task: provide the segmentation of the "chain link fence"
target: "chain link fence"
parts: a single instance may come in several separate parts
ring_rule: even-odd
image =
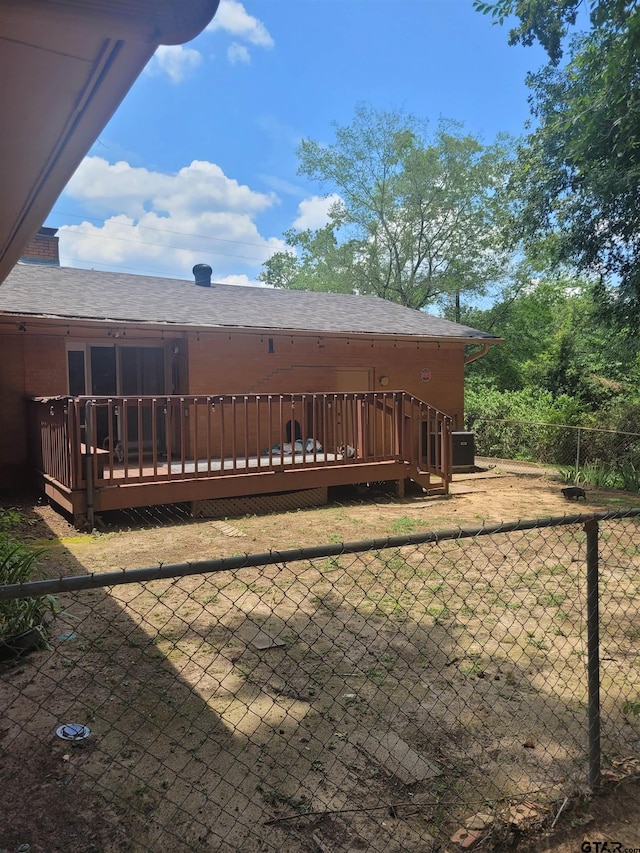
[[[49,580],[0,589],[1,604],[36,595],[56,595],[56,616],[49,628],[49,647],[0,664],[0,746],[3,770],[0,848],[54,851],[283,851],[431,851],[476,837],[500,847],[511,834],[549,823],[565,800],[598,785],[602,774],[618,777],[640,769],[640,510],[573,516],[217,560]]]
[[[557,424],[508,420],[476,418],[467,427],[475,433],[475,443],[478,464],[488,464],[509,472],[536,475],[558,476],[568,481],[606,488],[617,488],[635,491],[640,491],[640,434]]]

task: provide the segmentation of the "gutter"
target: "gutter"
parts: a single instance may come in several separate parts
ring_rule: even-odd
[[[477,350],[464,357],[464,364],[465,366],[471,363],[488,354],[490,347],[499,343],[501,343],[504,341],[497,341],[489,343],[487,342],[482,343],[479,350]]]

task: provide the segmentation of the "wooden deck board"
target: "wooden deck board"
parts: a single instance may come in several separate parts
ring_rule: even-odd
[[[213,474],[215,476],[227,471],[235,473],[250,470],[268,469],[289,467],[293,468],[297,467],[316,468],[318,463],[334,462],[340,464],[349,464],[336,454],[317,452],[315,458],[312,453],[280,456],[273,454],[272,456],[227,458],[223,460],[219,459],[193,459],[177,460],[171,462],[171,478],[183,475]],[[124,463],[114,464],[112,473],[106,465],[102,479],[107,483],[112,480],[148,478],[164,478],[169,480],[169,467],[166,462],[155,466],[143,461],[141,476],[139,462],[130,461],[128,465]]]

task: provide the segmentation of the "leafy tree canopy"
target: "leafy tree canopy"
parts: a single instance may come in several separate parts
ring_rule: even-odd
[[[509,31],[509,43],[513,45],[519,43],[530,47],[537,40],[544,48],[553,64],[557,65],[563,54],[563,42],[569,31],[576,23],[579,9],[585,5],[583,0],[497,0],[490,2],[483,0],[474,0],[474,9],[491,16],[495,23],[503,25],[508,18],[516,17],[520,22]],[[637,0],[589,0],[588,4],[591,23],[594,28],[602,27],[624,29],[633,25],[633,20],[637,13]]]
[[[486,147],[453,122],[441,122],[430,138],[423,123],[401,111],[382,112],[360,105],[351,124],[336,129],[332,145],[304,139],[298,149],[299,173],[340,199],[330,209],[328,223],[323,228],[288,232],[284,235],[292,251],[276,253],[266,264],[260,280],[277,287],[372,294],[418,309],[456,293],[479,292],[505,272],[505,257],[501,247],[501,230],[505,216],[504,190],[511,162],[506,138]]]
[[[475,388],[494,387],[504,391],[523,389],[542,391],[572,399],[580,412],[594,412],[627,398],[635,397],[640,377],[640,341],[625,330],[613,327],[600,314],[594,292],[600,283],[584,281],[566,275],[558,278],[544,278],[523,283],[507,292],[488,309],[465,311],[463,322],[492,332],[505,339],[504,346],[493,348],[488,355],[469,366],[469,376]]]
[[[552,63],[527,79],[532,92],[530,103],[538,125],[519,148],[519,163],[511,187],[515,202],[514,237],[523,240],[531,256],[542,241],[556,262],[573,264],[617,287],[614,300],[620,319],[637,329],[640,312],[640,5],[634,0],[591,0],[591,30],[570,42],[568,63],[562,68],[554,67],[562,55],[562,39],[576,18],[579,0],[501,0],[488,4],[477,0],[475,7],[501,21],[513,13],[521,22],[511,33],[511,40],[530,44],[536,38],[546,47]]]

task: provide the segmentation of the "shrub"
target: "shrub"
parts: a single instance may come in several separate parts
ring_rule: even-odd
[[[42,643],[46,643],[48,633],[47,620],[55,610],[55,600],[53,596],[47,595],[33,598],[0,600],[0,642],[4,643],[13,638],[34,628],[40,635]],[[11,538],[6,532],[0,531],[0,584],[7,585],[30,581],[40,576],[37,563],[39,552]]]

